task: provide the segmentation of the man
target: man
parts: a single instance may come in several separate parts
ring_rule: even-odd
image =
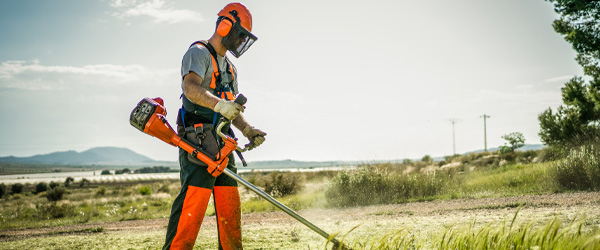
[[[266,133],[249,125],[241,113],[245,107],[234,102],[235,96],[238,92],[236,69],[225,56],[227,51],[239,58],[257,38],[251,33],[252,25],[252,16],[245,6],[239,3],[232,3],[225,6],[218,14],[217,27],[209,41],[199,41],[192,44],[184,56],[181,69],[183,94],[182,99],[183,105],[178,118],[178,134],[194,143],[209,155],[218,156],[218,144],[223,141],[213,131],[221,117],[231,120],[233,125],[243,133],[250,141],[250,148],[258,147],[265,139]],[[240,199],[236,181],[226,175],[213,176],[206,170],[206,165],[180,148],[179,159],[181,170],[180,174],[182,189],[174,202],[167,230],[166,241],[162,249],[193,249],[212,191],[217,220],[219,249],[242,249],[241,230],[241,216]],[[228,168],[236,173],[233,155],[229,155]],[[223,131],[231,135],[231,128],[224,128]]]

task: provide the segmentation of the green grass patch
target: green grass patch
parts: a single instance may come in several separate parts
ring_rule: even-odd
[[[600,249],[600,230],[596,227],[587,227],[584,218],[566,220],[556,217],[550,219],[545,222],[533,220],[526,220],[520,221],[518,218],[519,210],[514,215],[501,221],[495,221],[485,224],[474,222],[467,224],[443,226],[439,231],[421,234],[408,228],[401,228],[382,235],[372,235],[365,237],[357,237],[352,240],[346,240],[345,243],[353,249],[367,249],[371,250],[386,249],[440,249],[444,250],[477,249],[594,249]]]

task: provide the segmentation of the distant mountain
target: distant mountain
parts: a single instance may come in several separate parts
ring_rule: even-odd
[[[147,163],[152,163],[157,162],[148,157],[137,153],[127,148],[109,147],[97,147],[82,152],[70,151],[55,152],[53,153],[36,155],[28,157],[16,157],[12,156],[6,157],[0,157],[0,162],[9,163],[36,164],[76,165],[109,165],[122,164],[126,165],[130,164]]]
[[[525,144],[524,146],[517,149],[517,151],[521,151],[538,150],[542,149],[546,146],[545,145],[539,144]],[[477,151],[473,151],[462,154],[465,155],[472,153],[480,153],[485,151],[483,150],[475,150]],[[499,150],[498,146],[494,148],[489,148],[488,151],[490,152],[494,152]]]

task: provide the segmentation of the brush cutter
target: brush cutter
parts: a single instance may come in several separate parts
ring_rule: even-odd
[[[253,146],[248,143],[243,149],[237,146],[237,138],[233,138],[222,133],[222,128],[232,122],[223,118],[217,127],[217,134],[223,139],[224,145],[216,156],[208,155],[202,150],[196,147],[191,143],[185,139],[178,136],[165,118],[166,114],[162,98],[143,98],[137,105],[130,115],[130,124],[139,130],[145,133],[155,137],[173,146],[181,148],[208,165],[207,169],[209,173],[215,177],[223,173],[237,181],[297,220],[333,243],[334,249],[350,249],[335,238],[335,235],[330,235],[301,216],[260,189],[226,168],[228,163],[228,156],[235,150],[239,152],[244,152]],[[246,99],[241,93],[234,101],[241,105],[245,105]]]

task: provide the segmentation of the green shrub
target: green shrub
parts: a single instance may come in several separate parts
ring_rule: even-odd
[[[6,193],[7,195],[7,188],[5,184],[4,183],[0,183],[0,198],[2,198]]]
[[[66,190],[64,187],[56,187],[51,189],[46,192],[46,198],[50,201],[57,201],[62,200]]]
[[[11,193],[14,194],[18,194],[23,192],[24,186],[23,184],[19,183],[15,183],[11,185]]]
[[[52,189],[57,187],[60,186],[60,183],[59,183],[52,181],[51,183],[50,181],[49,187]]]
[[[535,157],[536,158],[538,155],[538,151],[534,150],[527,150],[529,151],[517,152],[517,161],[521,163],[531,163]]]
[[[102,170],[101,175],[111,175],[111,172],[108,170]]]
[[[500,159],[511,163],[515,162],[516,158],[517,158],[517,154],[515,152],[511,151],[507,151],[505,152],[501,152],[499,156]]]
[[[49,189],[49,185],[48,184],[44,182],[41,182],[37,184],[35,190],[35,194],[39,194],[39,193],[47,191]]]
[[[74,182],[74,178],[72,177],[67,177],[64,183],[65,188],[66,187],[69,187],[72,182]]]
[[[433,160],[430,155],[426,155],[422,157],[421,161],[427,163],[431,163]]]
[[[150,195],[152,192],[151,188],[149,187],[151,186],[143,186],[139,188],[139,193],[142,195]]]
[[[539,162],[547,162],[559,160],[565,158],[567,154],[565,150],[563,148],[554,146],[555,147],[550,146],[552,147],[547,147],[542,149],[539,154],[538,157]]]
[[[90,183],[90,181],[88,179],[84,178],[82,178],[79,184],[80,187],[83,187],[86,183]]]
[[[555,179],[561,187],[572,190],[600,190],[600,148],[596,145],[584,145],[572,150],[566,158],[557,162],[555,170]]]
[[[126,174],[132,173],[131,172],[131,170],[127,168],[125,168],[121,170],[115,170],[115,175]]]
[[[325,191],[325,195],[330,205],[337,206],[355,206],[379,204],[387,204],[399,202],[414,198],[426,198],[441,193],[447,183],[448,175],[443,171],[428,173],[417,172],[410,174],[390,174],[386,169],[375,166],[363,167],[353,172],[345,171],[340,172],[330,183]]]
[[[60,218],[68,217],[76,215],[75,214],[75,209],[74,205],[68,204],[63,204],[59,206],[54,202],[50,203],[37,205],[36,208],[38,212],[38,218],[43,218],[48,219],[55,218],[53,219]]]
[[[302,177],[300,173],[286,173],[272,172],[264,178],[263,186],[265,192],[273,196],[283,196],[291,194],[296,194],[304,187]]]
[[[158,192],[168,193],[167,194],[170,192],[170,187],[169,187],[171,183],[168,181],[163,181],[160,185],[157,191]]]
[[[106,188],[103,186],[101,186],[101,188],[100,186],[96,192],[97,197],[98,196],[102,196],[106,194]]]

